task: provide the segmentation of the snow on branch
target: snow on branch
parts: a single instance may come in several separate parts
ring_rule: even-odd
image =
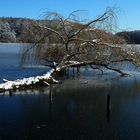
[[[24,89],[24,88],[32,86],[41,84],[45,84],[49,86],[51,83],[58,83],[58,81],[54,79],[51,75],[53,74],[54,70],[52,70],[48,72],[42,76],[30,77],[28,78],[18,79],[14,81],[9,81],[5,79],[3,79],[4,83],[0,84],[0,92],[11,90],[20,89]]]

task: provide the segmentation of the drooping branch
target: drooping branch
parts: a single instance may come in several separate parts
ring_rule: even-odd
[[[114,71],[115,71],[121,74],[121,76],[127,76],[128,74],[121,71],[121,70],[114,68],[109,67],[108,65],[104,64],[103,66],[108,69]]]
[[[98,66],[99,67],[95,66],[97,67],[92,67],[94,66],[90,64],[89,66],[94,70],[97,69],[100,71],[101,71],[102,75],[103,74],[103,70]]]
[[[74,33],[74,34],[69,37],[70,38],[72,38],[77,35],[85,29],[87,29],[87,26],[88,28],[91,24],[103,21],[113,15],[107,15],[108,13],[106,11],[105,13],[96,19],[92,21],[91,21],[86,24],[80,29]]]
[[[87,61],[79,62],[73,61],[69,61],[69,62],[61,67],[59,68],[61,69],[65,69],[69,67],[77,67],[89,65],[91,66],[92,65],[104,67],[108,69],[116,72],[120,74],[121,74],[121,76],[129,75],[125,73],[118,69],[109,67],[109,65],[105,63],[103,63],[99,61]],[[121,59],[120,63],[122,61]],[[119,62],[118,60],[117,62]]]
[[[61,40],[62,38],[63,43],[65,43],[65,39],[64,38],[60,33],[53,29],[46,26],[43,26],[39,25],[40,27],[50,31],[58,35]]]

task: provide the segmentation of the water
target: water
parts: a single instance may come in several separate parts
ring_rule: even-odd
[[[122,140],[140,140],[140,133],[139,135],[140,128],[140,78],[139,73],[131,73],[131,76],[123,78],[114,75],[108,78],[108,74],[106,72],[104,75],[98,74],[98,77],[94,78],[94,74],[91,70],[87,72],[83,72],[83,76],[75,78],[71,78],[64,80],[64,83],[57,85],[52,86],[51,88],[45,87],[37,88],[32,90],[20,91],[16,91],[12,96],[6,95],[0,96],[0,140],[47,140],[45,139],[54,140]],[[4,58],[7,59],[4,64],[1,60],[0,63],[5,65],[5,71],[1,71],[1,77],[3,77],[7,71],[13,71],[7,76],[15,79],[21,76],[22,70],[18,69],[17,64],[17,58],[11,60],[8,56]],[[24,75],[27,76],[34,74],[41,74],[45,69],[39,68],[34,71],[34,67],[33,69],[27,68],[24,70]],[[110,102],[111,108],[107,108],[107,98],[108,94],[110,97]],[[10,63],[11,66],[9,67],[9,61]],[[13,72],[16,71],[16,74]],[[28,73],[30,70],[30,74]]]
[[[20,57],[19,53],[21,49],[24,46],[21,44],[9,44],[1,43],[0,46],[0,84],[2,81],[2,79],[14,80],[18,78],[20,78],[32,76],[40,75],[46,72],[47,68],[42,66],[33,65],[31,66],[32,65],[27,65],[27,66],[23,68],[23,67],[21,68],[19,64],[20,64]]]

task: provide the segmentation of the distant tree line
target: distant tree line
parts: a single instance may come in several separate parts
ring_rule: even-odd
[[[47,27],[54,28],[58,25],[57,21],[55,19],[53,22],[48,20],[48,21],[39,20],[35,20],[27,18],[21,18],[5,17],[1,17],[0,20],[0,42],[22,42],[31,43],[39,40],[39,38],[45,34],[49,34],[49,30],[47,33],[45,33],[43,29],[41,32],[39,28],[38,30],[38,27],[34,26],[37,22],[46,22]],[[120,38],[118,39],[122,38],[122,40],[129,44],[140,44],[140,30],[132,31],[125,31],[119,32],[114,35],[109,33],[107,33],[104,31],[99,30],[98,32],[102,32],[103,35],[108,39],[112,37],[113,36]],[[50,41],[54,43],[54,39],[50,40]],[[55,35],[52,37],[55,38]],[[94,32],[93,35],[94,36],[95,36]],[[79,26],[78,23],[77,26]],[[36,37],[35,35],[36,33]],[[57,43],[59,43],[58,41]]]
[[[27,27],[30,22],[34,20],[30,19],[24,18],[15,18],[9,17],[7,18],[3,17],[1,18],[0,19],[0,42],[24,42],[24,38],[23,35],[26,30]]]
[[[136,30],[134,31],[128,31],[118,32],[116,35],[125,39],[126,43],[131,44],[140,44],[140,30]]]
[[[35,20],[27,18],[21,18],[5,17],[1,17],[0,20],[0,42],[19,42],[31,43],[36,41],[36,42],[40,41],[41,37],[45,35],[43,34],[48,34],[51,32],[47,31],[47,33],[42,30],[40,32],[40,29],[36,26],[32,26],[34,25],[41,21],[40,20]],[[120,37],[121,39],[121,40],[129,44],[140,44],[140,30],[132,31],[125,31],[119,32],[114,35],[110,33],[108,33],[102,30],[98,30],[96,33],[97,36],[97,32],[102,32],[102,33],[107,40],[113,36],[116,38],[116,35],[120,41]],[[48,21],[41,20],[42,23],[46,22],[44,23],[48,26],[47,27],[53,28],[57,27],[58,23],[57,22],[59,21],[54,20],[53,22],[48,20]],[[53,35],[53,39],[52,36],[49,40],[50,42],[55,43],[59,43],[61,42],[56,41],[55,36],[57,35]],[[89,32],[93,35],[91,36],[95,36],[94,32],[92,31]],[[78,23],[77,26],[79,26]],[[44,42],[44,40],[41,41]]]
[[[56,20],[50,21],[52,20],[36,20],[25,18],[14,18],[10,17],[6,18],[7,17],[1,17],[0,20],[0,42],[17,42],[32,43],[36,41],[37,43],[38,41],[40,42],[41,37],[45,35],[46,33],[46,35],[50,34],[50,31],[47,30],[47,32],[43,30],[40,30],[37,25],[38,25],[38,23],[44,24],[44,22],[46,26],[52,28],[56,28],[58,25],[58,21]],[[101,34],[104,36],[104,39],[109,40],[117,37],[111,33],[107,32],[104,30],[97,29],[96,33],[95,35],[95,31],[90,31],[90,35],[91,33],[93,37],[94,35],[95,37]],[[57,37],[55,36],[57,35],[53,34],[53,37],[49,38],[50,43],[60,43],[58,39],[57,42],[55,42],[53,41],[57,39],[53,39]],[[71,23],[76,25],[73,26],[83,26],[76,23]],[[43,37],[42,42],[44,42],[45,37],[44,39]],[[84,34],[85,38],[88,35]],[[118,38],[120,41],[119,35]],[[66,29],[69,30],[71,29]],[[68,28],[70,28],[69,26]]]

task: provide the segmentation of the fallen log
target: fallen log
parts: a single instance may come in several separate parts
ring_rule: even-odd
[[[32,77],[20,79],[18,79],[14,81],[9,81],[5,79],[3,79],[4,83],[0,84],[0,92],[8,91],[11,90],[22,89],[27,88],[32,86],[44,84],[49,86],[51,84],[58,83],[58,81],[53,78],[52,75],[54,73],[54,69],[52,69],[52,70],[41,76]]]
[[[76,62],[78,61],[69,61],[67,62],[63,65],[61,67],[57,67],[51,70],[45,74],[41,76],[32,77],[20,79],[14,80],[16,81],[9,81],[5,79],[3,79],[3,82],[5,83],[0,84],[0,92],[9,91],[11,90],[24,89],[36,86],[37,85],[44,85],[42,84],[49,86],[50,86],[50,84],[60,83],[58,82],[60,81],[55,80],[54,77],[61,76],[61,73],[67,69],[67,68],[72,67],[78,67],[88,65],[92,65],[92,64],[97,66],[101,66],[113,71],[117,72],[118,73],[122,75],[120,76],[123,76],[128,75],[120,70],[109,67],[108,66],[107,64],[104,64],[100,62],[90,61]]]

